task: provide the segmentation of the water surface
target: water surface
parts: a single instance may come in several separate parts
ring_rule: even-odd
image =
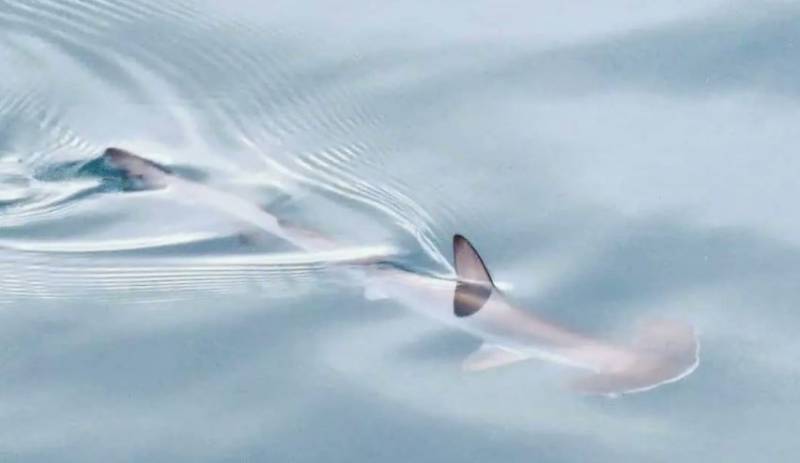
[[[798,130],[800,11],[793,3],[612,1],[571,6],[556,2],[409,2],[376,6],[369,2],[208,2],[0,0],[0,456],[12,462],[222,461],[794,461],[798,455],[798,322],[800,251]],[[170,166],[181,175],[241,195],[289,219],[355,245],[389,245],[399,250],[398,263],[421,272],[449,274],[451,236],[461,232],[473,242],[508,295],[532,312],[589,333],[624,337],[637,318],[663,315],[692,322],[702,334],[700,369],[680,383],[614,400],[578,396],[563,388],[568,370],[534,360],[478,375],[464,374],[459,364],[480,342],[385,301],[369,301],[323,257],[304,254],[277,240],[242,241],[243,224],[162,191],[131,191],[91,163],[108,146],[121,146]]]

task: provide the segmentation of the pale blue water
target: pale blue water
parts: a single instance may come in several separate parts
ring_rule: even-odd
[[[0,0],[0,462],[438,461],[483,462],[797,461],[800,373],[800,221],[797,147],[800,143],[800,7],[790,2],[581,2],[315,2],[237,0],[227,2]],[[390,244],[401,250],[400,264],[423,272],[448,273],[452,233],[469,236],[508,295],[528,310],[587,333],[622,335],[642,317],[663,316],[690,321],[701,333],[702,352],[699,370],[684,380],[647,393],[613,399],[582,397],[563,387],[570,370],[535,360],[472,376],[459,367],[479,341],[414,314],[392,301],[366,301],[358,287],[331,267],[276,240],[241,241],[242,224],[159,191],[123,191],[121,181],[90,164],[109,146],[122,146],[172,167],[180,174],[251,199],[287,218],[356,245]]]

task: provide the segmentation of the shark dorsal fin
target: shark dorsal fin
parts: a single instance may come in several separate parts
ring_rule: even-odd
[[[455,268],[458,279],[453,302],[454,314],[459,317],[466,317],[477,313],[484,305],[491,295],[494,287],[491,277],[480,256],[468,240],[461,235],[456,234],[453,239],[453,247]]]

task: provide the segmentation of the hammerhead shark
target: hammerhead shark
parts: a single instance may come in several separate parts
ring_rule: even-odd
[[[543,359],[583,370],[584,374],[572,382],[572,389],[585,394],[613,396],[643,391],[680,380],[693,372],[699,364],[699,342],[693,326],[682,322],[669,320],[651,320],[641,325],[633,342],[623,345],[590,337],[564,328],[517,307],[495,284],[480,255],[464,236],[456,233],[452,240],[455,275],[448,278],[421,274],[387,262],[386,256],[376,256],[342,268],[349,275],[363,284],[367,300],[388,299],[482,339],[480,347],[463,361],[465,371],[485,370],[534,358]],[[181,195],[190,195],[194,200],[244,221],[280,238],[303,250],[314,251],[334,249],[341,244],[321,234],[288,224],[266,210],[239,197],[175,175],[166,167],[122,149],[108,148],[101,157],[107,165],[144,188],[169,188]]]

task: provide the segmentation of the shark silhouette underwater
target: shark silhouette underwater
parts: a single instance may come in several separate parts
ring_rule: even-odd
[[[452,239],[455,276],[449,279],[421,274],[383,262],[379,259],[361,261],[342,270],[363,284],[365,297],[370,300],[392,299],[409,308],[466,332],[482,340],[481,346],[464,360],[463,368],[468,371],[478,371],[538,358],[578,368],[588,372],[571,383],[572,388],[580,393],[611,396],[644,391],[682,379],[692,373],[699,364],[699,342],[692,326],[683,322],[668,320],[651,320],[641,325],[632,343],[620,345],[573,332],[516,307],[495,285],[480,255],[465,237],[456,233]],[[290,225],[257,205],[242,198],[175,175],[168,168],[119,148],[107,148],[101,160],[139,187],[148,189],[169,188],[176,194],[246,222],[282,239],[303,250],[324,251],[335,249],[339,244],[321,234]]]

